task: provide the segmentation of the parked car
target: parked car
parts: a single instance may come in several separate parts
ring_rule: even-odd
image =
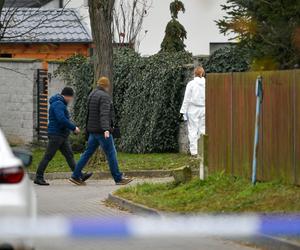
[[[2,131],[0,129],[0,224],[2,218],[32,218],[36,217],[37,213],[36,195],[32,184],[27,174],[25,167],[30,165],[32,157],[29,153],[23,150],[12,150],[9,145]],[[21,239],[15,242],[7,242],[9,239],[3,239],[0,234],[0,249],[20,249],[20,244],[22,249],[33,249],[27,238],[26,242]],[[17,244],[18,248],[14,245]],[[11,246],[11,248],[7,247]]]

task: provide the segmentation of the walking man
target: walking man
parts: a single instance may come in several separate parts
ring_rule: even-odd
[[[36,173],[36,177],[34,183],[38,185],[50,185],[44,179],[44,173],[49,163],[53,158],[58,150],[60,150],[67,162],[72,172],[75,168],[76,163],[75,162],[73,152],[68,138],[71,130],[76,134],[80,134],[80,129],[73,124],[70,120],[70,116],[68,111],[67,106],[73,99],[74,93],[73,89],[69,87],[65,87],[60,94],[56,94],[50,98],[49,120],[48,127],[48,145],[46,151],[42,160],[39,165]],[[84,174],[83,178],[88,179],[93,173]]]
[[[132,179],[124,177],[122,173],[119,170],[117,155],[112,134],[115,115],[113,106],[112,99],[109,93],[110,87],[110,83],[109,79],[105,77],[101,77],[98,81],[98,86],[89,96],[88,103],[87,131],[89,134],[88,143],[86,151],[82,155],[76,166],[72,176],[69,181],[77,185],[84,185],[84,180],[82,170],[85,166],[90,158],[100,145],[103,150],[109,163],[110,171],[114,180],[117,185],[125,185],[132,181]]]

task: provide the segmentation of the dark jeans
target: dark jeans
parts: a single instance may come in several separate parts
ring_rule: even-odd
[[[43,179],[44,177],[44,173],[49,163],[53,158],[58,150],[60,150],[67,162],[72,171],[74,171],[76,163],[74,159],[74,155],[69,141],[68,138],[67,138],[60,136],[55,136],[49,135],[48,138],[49,139],[47,148],[43,158],[38,167],[36,174],[36,178],[39,179]]]
[[[103,150],[107,158],[109,165],[110,171],[115,181],[116,182],[120,182],[122,179],[122,173],[120,173],[117,159],[117,155],[114,143],[113,137],[111,136],[107,139],[105,139],[104,135],[100,134],[90,134],[89,136],[88,143],[86,151],[82,154],[79,161],[78,161],[74,171],[72,177],[78,179],[82,177],[82,169],[84,168],[88,161],[100,145]]]

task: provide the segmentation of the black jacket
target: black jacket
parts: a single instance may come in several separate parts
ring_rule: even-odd
[[[87,132],[92,133],[98,133],[102,134],[106,131],[111,131],[113,127],[115,116],[112,100],[111,96],[103,90],[99,87],[90,93],[88,100],[88,107],[87,128]]]

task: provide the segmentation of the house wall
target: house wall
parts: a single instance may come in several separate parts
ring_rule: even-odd
[[[12,58],[21,58],[40,59],[44,61],[59,60],[63,60],[68,58],[76,53],[81,54],[88,57],[88,51],[90,44],[0,44],[0,54],[12,54]],[[48,67],[44,63],[43,68]]]
[[[215,21],[223,17],[224,13],[221,9],[221,4],[225,4],[227,0],[182,0],[185,5],[186,10],[185,14],[179,13],[179,20],[186,29],[187,31],[186,49],[196,55],[209,55],[209,49],[210,42],[227,42],[229,38],[220,34],[215,22]],[[141,42],[139,50],[142,54],[152,54],[158,52],[160,49],[160,45],[163,39],[166,26],[171,17],[170,16],[169,5],[172,0],[153,0],[152,8],[149,11],[149,16],[145,18],[142,34],[148,31],[146,36]]]
[[[226,14],[221,9],[221,4],[225,4],[227,0],[182,0],[185,5],[186,10],[185,14],[179,13],[179,21],[183,24],[187,31],[187,41],[186,39],[187,50],[191,52],[195,55],[209,55],[210,51],[210,43],[219,43],[228,42],[229,37],[226,37],[220,34],[215,22],[217,20]],[[142,55],[151,55],[157,53],[160,49],[160,45],[164,36],[165,27],[171,18],[170,16],[169,5],[172,0],[148,0],[153,3],[149,11],[149,15],[145,18],[140,39],[140,46],[137,48]],[[70,0],[67,7],[79,9],[81,17],[88,25],[90,28],[90,23],[87,4],[86,5],[86,0]]]
[[[48,82],[48,93],[49,97],[61,92],[61,90],[65,87],[65,83],[64,80],[57,76],[55,76],[55,72],[59,66],[60,64],[56,62],[49,62],[48,69],[48,77],[49,75]]]
[[[51,1],[42,7],[45,8],[59,8],[59,2],[61,1],[57,0],[53,0]]]
[[[4,132],[10,142],[14,144],[27,144],[32,142],[36,134],[36,117],[37,113],[36,92],[36,75],[37,69],[42,67],[42,62],[31,60],[1,60],[0,61],[0,127]]]

